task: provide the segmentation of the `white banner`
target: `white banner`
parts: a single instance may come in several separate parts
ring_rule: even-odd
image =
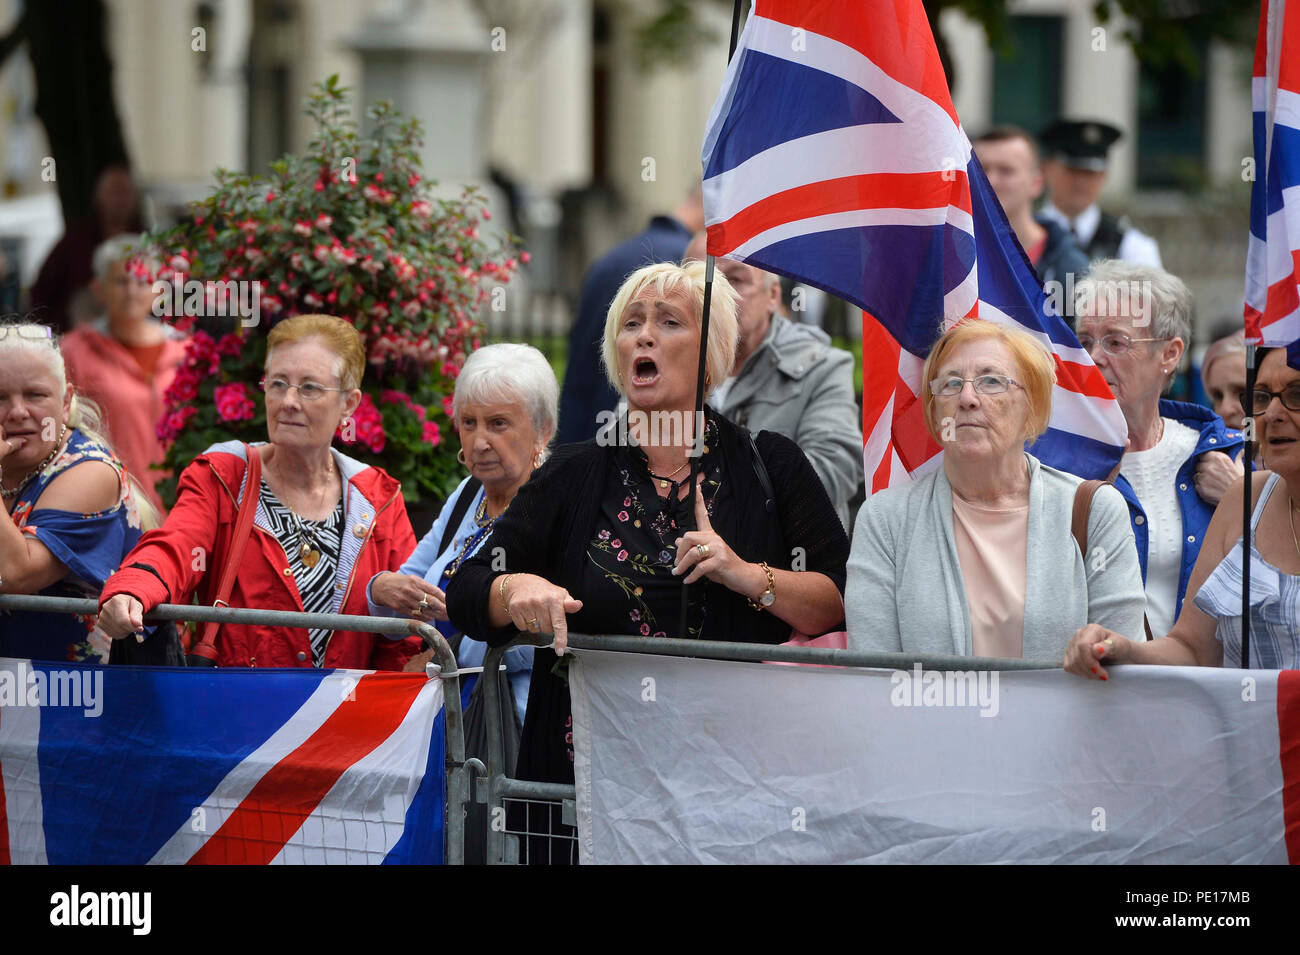
[[[699,660],[579,650],[571,667],[579,852],[586,863],[996,863],[1287,863],[1276,672],[1162,667],[1115,667],[1107,684],[1082,680],[1058,670],[978,674],[801,667]]]

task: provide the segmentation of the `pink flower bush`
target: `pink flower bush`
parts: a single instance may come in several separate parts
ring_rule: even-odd
[[[486,201],[478,191],[443,199],[420,170],[421,130],[383,103],[370,107],[367,124],[349,119],[349,93],[332,78],[313,90],[307,111],[317,128],[308,150],[278,160],[263,177],[218,170],[214,189],[172,228],[152,234],[139,267],[150,281],[176,277],[204,282],[259,282],[258,316],[241,327],[227,316],[175,316],[174,325],[192,335],[185,361],[169,391],[159,430],[169,445],[164,465],[177,474],[213,442],[232,439],[266,440],[263,408],[251,391],[264,372],[266,332],[284,318],[317,311],[340,316],[355,326],[366,350],[366,370],[360,385],[365,398],[346,428],[348,453],[384,469],[401,483],[407,499],[445,497],[465,475],[446,440],[456,376],[482,335],[478,321],[493,286],[508,282],[517,267],[517,240],[485,238]],[[175,483],[161,487],[169,504]]]
[[[170,446],[185,428],[190,419],[197,414],[198,409],[191,405],[187,405],[165,415],[157,425],[156,432],[159,439],[165,446]]]
[[[217,386],[214,393],[214,399],[220,420],[232,422],[252,419],[257,406],[249,395],[247,386],[240,381]]]
[[[345,443],[362,445],[377,454],[383,451],[386,445],[386,438],[381,414],[368,394],[363,394],[360,404],[353,416],[351,422],[344,421],[336,435]]]

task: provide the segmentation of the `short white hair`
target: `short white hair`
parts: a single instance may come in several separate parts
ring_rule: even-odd
[[[499,343],[481,347],[470,355],[457,378],[453,396],[453,418],[458,417],[458,410],[464,402],[483,404],[521,402],[529,412],[534,427],[539,435],[554,435],[558,414],[558,383],[553,369],[541,352],[533,346],[516,343]]]
[[[1150,311],[1150,337],[1161,339],[1181,338],[1185,346],[1190,343],[1193,300],[1191,291],[1182,280],[1161,268],[1135,264],[1115,259],[1092,262],[1087,275],[1075,284],[1076,315],[1083,314],[1079,310],[1088,302],[1107,301],[1122,297],[1133,311]]]
[[[94,276],[101,281],[107,279],[113,269],[139,254],[142,248],[143,236],[135,233],[117,235],[105,240],[98,245],[93,253],[92,266]]]

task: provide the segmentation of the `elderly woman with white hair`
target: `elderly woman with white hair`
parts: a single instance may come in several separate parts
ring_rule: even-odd
[[[812,636],[840,628],[848,540],[820,479],[799,447],[778,433],[762,432],[755,437],[708,409],[702,434],[697,434],[694,404],[702,326],[704,264],[650,265],[629,275],[608,309],[602,353],[607,376],[627,400],[627,413],[594,441],[560,446],[519,493],[480,552],[462,565],[446,593],[450,620],[496,646],[510,640],[518,630],[554,634],[554,649],[537,649],[517,773],[523,779],[571,782],[573,754],[568,692],[561,663],[569,629],[590,634],[624,634],[778,644],[796,630]],[[721,274],[715,273],[706,360],[705,393],[729,375],[736,351],[736,294]],[[692,454],[698,450],[702,473],[693,509],[689,498]],[[682,586],[699,582],[690,592],[686,629],[680,630]]]
[[[522,486],[542,462],[557,425],[558,382],[550,365],[538,350],[528,345],[507,343],[484,346],[470,355],[456,381],[452,413],[462,446],[457,456],[470,472],[445,503],[435,523],[398,571],[380,573],[371,580],[369,590],[371,612],[378,615],[417,616],[430,620],[457,649],[458,664],[464,668],[481,666],[488,645],[463,633],[447,620],[445,589],[465,560],[477,553]],[[508,651],[505,662],[519,718],[524,719],[534,648],[520,647]],[[420,668],[433,655],[430,650],[413,659],[407,668]],[[462,690],[467,700],[474,681],[466,681]]]
[[[1118,401],[1128,426],[1128,442],[1115,483],[1127,502],[1145,584],[1147,617],[1154,638],[1167,634],[1179,615],[1195,561],[1217,504],[1241,473],[1241,465],[1232,459],[1243,445],[1242,433],[1228,429],[1218,415],[1202,406],[1163,399],[1190,339],[1192,296],[1184,282],[1162,269],[1112,260],[1094,263],[1088,276],[1076,285],[1076,309],[1079,343],[1087,350]]]
[[[63,358],[49,326],[23,322],[0,325],[0,497],[0,593],[84,598],[96,595],[141,535],[141,517],[132,485],[123,466],[102,437],[98,413],[92,403],[76,395],[67,380]],[[108,662],[110,647],[107,638],[95,631],[92,617],[17,611],[0,614],[0,656],[62,661]]]

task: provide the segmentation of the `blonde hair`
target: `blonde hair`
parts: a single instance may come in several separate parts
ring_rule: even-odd
[[[70,430],[76,429],[89,440],[103,448],[114,460],[118,458],[112,447],[102,413],[94,401],[77,393],[75,386],[68,381],[65,364],[61,351],[53,337],[44,337],[45,326],[30,322],[6,324],[11,331],[0,338],[0,355],[24,354],[44,363],[58,381],[61,399],[71,388],[72,394],[66,426]],[[160,526],[159,515],[136,480],[123,470],[124,478],[135,498],[143,529],[148,530]],[[23,329],[36,333],[39,337],[23,337]]]
[[[279,346],[312,338],[319,338],[328,349],[335,353],[339,360],[337,373],[346,390],[359,389],[364,372],[365,362],[365,351],[360,335],[352,325],[344,319],[324,314],[310,314],[295,316],[279,323],[268,333],[266,356],[268,362],[272,352]]]
[[[702,321],[704,291],[705,263],[693,260],[682,263],[659,263],[643,267],[630,275],[617,292],[607,312],[602,347],[602,362],[608,380],[620,394],[626,395],[625,388],[618,375],[617,339],[623,314],[644,289],[653,287],[657,297],[665,298],[674,291],[684,292],[693,303],[696,322]],[[721,271],[716,269],[713,273],[709,336],[706,352],[706,396],[730,376],[735,360],[738,337],[737,313],[738,297]]]
[[[1056,381],[1055,362],[1050,352],[1038,339],[1020,329],[986,320],[972,319],[959,322],[942,335],[931,349],[922,369],[921,392],[926,427],[933,439],[940,441],[939,431],[934,418],[935,398],[929,385],[949,355],[965,345],[994,339],[1004,345],[1011,354],[1017,368],[1016,379],[1023,388],[1029,407],[1025,438],[1028,443],[1035,440],[1047,430],[1051,415],[1052,391]]]

